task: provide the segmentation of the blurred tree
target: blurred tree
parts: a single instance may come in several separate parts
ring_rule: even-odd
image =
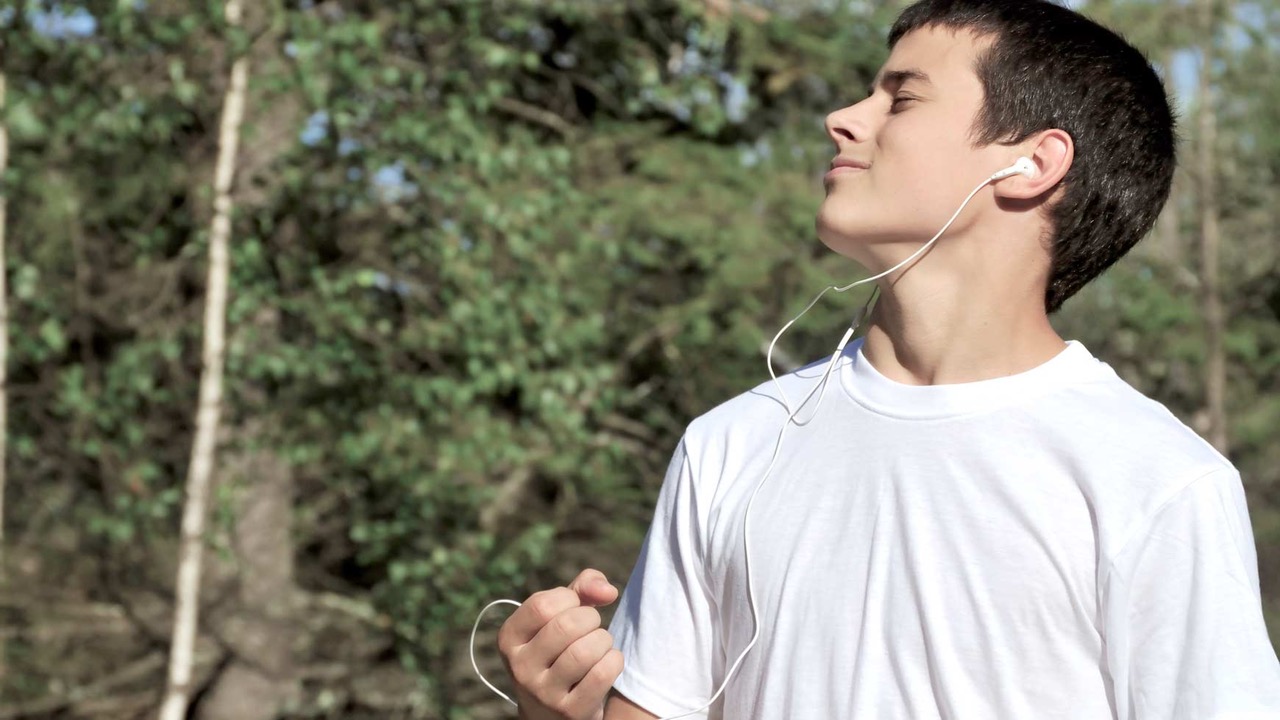
[[[7,586],[8,581],[4,512],[4,503],[6,483],[7,449],[7,419],[8,397],[6,377],[7,373],[9,328],[8,317],[7,264],[5,258],[5,235],[7,223],[7,200],[8,190],[5,178],[8,167],[8,143],[6,91],[6,77],[3,66],[0,66],[0,588]],[[0,637],[0,676],[5,675],[5,641]],[[3,40],[0,40],[0,54],[3,54]]]
[[[1217,196],[1218,152],[1217,144],[1216,97],[1212,70],[1219,54],[1217,48],[1221,22],[1219,14],[1231,6],[1218,0],[1197,0],[1198,22],[1200,29],[1198,87],[1196,117],[1199,131],[1196,147],[1196,172],[1200,210],[1200,278],[1202,291],[1207,361],[1205,369],[1207,431],[1209,441],[1222,453],[1228,453],[1227,422],[1225,403],[1226,383],[1226,364],[1224,344],[1225,320],[1219,283],[1219,259],[1220,249],[1219,208]]]
[[[160,720],[183,720],[191,695],[192,668],[200,598],[200,585],[211,482],[216,458],[217,434],[223,399],[223,378],[230,233],[233,208],[231,189],[237,166],[237,151],[244,110],[249,60],[242,50],[226,53],[233,57],[230,79],[223,98],[214,186],[214,211],[209,237],[209,262],[206,294],[204,302],[203,345],[195,439],[188,471],[180,538],[173,630],[166,695],[160,710]],[[224,11],[227,27],[233,31],[241,27],[241,0],[227,0]]]

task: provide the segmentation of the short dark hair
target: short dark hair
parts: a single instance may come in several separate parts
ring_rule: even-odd
[[[901,12],[887,38],[890,50],[907,33],[927,26],[968,31],[992,41],[977,60],[974,69],[986,94],[971,131],[976,146],[1016,143],[1039,131],[1058,127],[1071,135],[1075,147],[1074,162],[1062,181],[1064,194],[1049,208],[1051,263],[1045,298],[1046,313],[1055,313],[1065,301],[1127,253],[1151,229],[1169,195],[1175,166],[1176,122],[1165,87],[1144,55],[1114,32],[1069,9],[1044,0],[921,0]]]

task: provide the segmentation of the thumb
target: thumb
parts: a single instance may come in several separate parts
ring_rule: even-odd
[[[618,598],[618,590],[607,579],[603,573],[597,570],[588,568],[583,570],[568,587],[576,592],[580,601],[584,605],[595,607],[608,605]]]

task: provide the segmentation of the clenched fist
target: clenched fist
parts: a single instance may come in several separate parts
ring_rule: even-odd
[[[520,720],[602,720],[605,699],[623,667],[622,653],[613,647],[613,638],[601,625],[601,617],[596,608],[614,602],[619,593],[599,570],[585,569],[567,586],[534,593],[503,624],[498,637],[499,648],[515,685]]]

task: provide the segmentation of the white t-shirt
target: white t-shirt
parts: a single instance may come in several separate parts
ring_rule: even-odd
[[[1280,666],[1264,625],[1254,544],[1240,476],[1232,464],[1158,403],[1140,394],[1076,340],[1050,361],[1021,374],[969,383],[913,387],[888,379],[866,362],[860,338],[846,346],[815,418],[787,431],[776,465],[751,508],[750,564],[761,627],[759,640],[707,717],[735,720],[984,720],[1036,718],[1180,720],[1280,718]],[[770,382],[694,419],[674,453],[651,526],[610,628],[626,662],[615,688],[646,710],[666,718],[705,704],[753,634],[743,555],[743,510],[768,465],[785,413]],[[822,361],[780,379],[792,404],[800,401],[826,368]]]

